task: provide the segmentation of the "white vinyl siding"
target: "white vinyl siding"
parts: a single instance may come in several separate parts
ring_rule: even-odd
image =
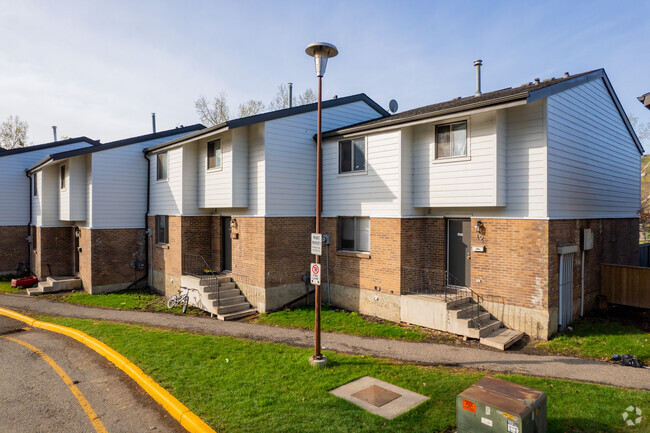
[[[338,160],[339,140],[330,140],[325,142],[323,146],[323,216],[330,217],[348,215],[367,215],[375,217],[400,217],[400,140],[401,134],[399,130],[383,133],[368,135],[366,140],[367,144],[366,172],[338,173]]]
[[[37,225],[45,227],[53,227],[67,225],[69,223],[61,223],[59,208],[60,202],[59,195],[60,191],[59,186],[59,165],[44,166],[40,171],[41,187],[39,196],[40,204],[40,214],[36,216],[36,221]]]
[[[66,162],[58,167],[61,174],[61,167],[65,165],[65,188],[59,191],[60,197],[60,220],[65,221],[82,221],[86,219],[87,211],[87,194],[86,171],[86,156],[81,156],[64,161]]]
[[[152,178],[151,185],[151,198],[150,215],[171,215],[173,216],[182,214],[183,170],[183,147],[177,147],[167,151],[168,165],[167,180],[156,180],[157,168],[155,153],[150,155],[151,161],[150,174]]]
[[[266,193],[266,216],[315,216],[316,151],[313,137],[316,132],[317,112],[310,112],[270,121],[265,123]],[[380,117],[378,113],[364,102],[357,102],[325,109],[322,115],[322,130],[326,131]],[[338,159],[333,169],[338,173]],[[372,164],[368,155],[368,165]]]
[[[69,165],[66,160],[64,163],[57,165],[58,181],[59,218],[61,221],[70,221],[70,188],[66,187],[69,182]]]
[[[603,81],[595,80],[551,96],[547,101],[548,129],[548,205],[550,218],[635,218],[640,207],[640,155]]]
[[[30,182],[25,173],[25,169],[41,160],[47,155],[90,146],[87,142],[80,142],[26,152],[4,156],[0,153],[0,187],[0,201],[6,205],[0,207],[0,225],[4,226],[19,225],[27,225],[29,221],[29,202],[28,198],[31,193],[29,189]],[[43,195],[43,190],[39,188],[39,198]],[[58,188],[58,179],[55,180]]]
[[[264,144],[265,128],[265,123],[248,126],[248,141],[248,206],[246,213],[250,215],[263,215],[265,207],[266,173],[265,148]]]

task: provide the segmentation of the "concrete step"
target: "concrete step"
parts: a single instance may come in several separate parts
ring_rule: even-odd
[[[235,304],[224,306],[217,306],[216,300],[213,304],[217,311],[217,314],[225,314],[237,312],[249,309],[251,308],[250,303],[246,302]]]
[[[218,278],[220,282],[224,283],[228,283],[233,281],[231,277],[228,275],[218,275]]]
[[[475,320],[474,322],[475,313],[467,313],[466,317],[457,318],[456,320],[463,323],[467,328],[475,328]],[[476,316],[476,321],[482,324],[487,323],[490,319],[492,315],[488,312],[483,312]]]
[[[236,296],[227,298],[222,297],[220,300],[220,306],[227,306],[239,304],[247,303],[247,299],[242,295],[238,295],[240,296]]]
[[[47,277],[47,283],[52,287],[52,291],[56,292],[59,291],[77,290],[82,288],[82,283],[81,279],[71,276],[60,276],[56,277]]]
[[[41,295],[44,293],[39,283],[39,286],[27,289],[27,294],[30,296],[36,296]]]
[[[488,321],[483,323],[480,329],[474,328],[468,328],[468,337],[478,339],[482,337],[490,334],[501,327],[502,323],[501,321],[494,319]]]
[[[250,308],[248,309],[237,312],[225,314],[218,314],[217,317],[219,320],[223,320],[225,321],[230,320],[234,320],[253,315],[257,313],[256,309]]]
[[[217,289],[216,288],[212,288],[208,290],[203,290],[205,291],[203,292],[208,294],[208,299],[217,299],[217,294],[218,292],[219,296],[223,299],[228,298],[240,295],[241,293],[239,289],[229,289],[225,290],[221,289],[217,292]]]
[[[460,307],[472,302],[472,298],[469,296],[458,295],[460,297],[457,298],[452,300],[448,300],[446,303],[448,311],[449,310],[460,309]],[[458,296],[456,295],[450,295],[453,296]]]
[[[496,330],[490,334],[480,338],[480,343],[487,346],[495,348],[501,350],[505,350],[521,339],[524,335],[524,333],[519,331],[514,330],[505,328],[501,328]]]

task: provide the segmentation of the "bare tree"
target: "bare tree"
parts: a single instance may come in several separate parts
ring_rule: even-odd
[[[195,108],[199,116],[202,123],[208,126],[214,126],[229,120],[230,116],[230,111],[227,102],[227,96],[225,92],[220,92],[210,103],[203,96],[195,101]]]
[[[0,126],[0,147],[8,149],[12,149],[26,146],[27,140],[28,123],[20,120],[19,116],[10,115]]]
[[[275,96],[274,96],[269,104],[269,109],[272,111],[284,109],[289,108],[288,95],[288,89],[286,85],[282,84],[278,86],[278,90]]]
[[[317,102],[317,96],[314,91],[310,88],[307,88],[303,94],[297,96],[297,104],[295,105],[306,105],[308,104]]]
[[[265,108],[264,103],[260,100],[252,100],[252,99],[244,103],[239,105],[238,117],[243,117],[252,116],[264,112]]]

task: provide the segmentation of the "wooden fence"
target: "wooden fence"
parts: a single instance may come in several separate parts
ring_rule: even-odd
[[[650,268],[603,264],[601,267],[601,294],[606,295],[608,303],[610,303],[650,309]]]

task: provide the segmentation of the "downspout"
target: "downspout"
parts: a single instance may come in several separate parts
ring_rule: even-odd
[[[30,185],[28,194],[29,200],[29,221],[27,227],[27,266],[28,272],[32,273],[31,268],[31,251],[30,246],[31,242],[35,242],[33,238],[30,243],[29,237],[31,236],[32,214],[32,205],[33,207],[32,198],[33,189],[32,180],[32,176],[26,170],[26,175],[29,180],[29,185]]]
[[[145,256],[145,277],[147,282],[147,286],[151,287],[154,284],[149,285],[149,276],[152,275],[152,271],[150,274],[150,261],[149,249],[150,239],[148,224],[148,216],[150,209],[150,184],[151,174],[150,170],[151,162],[146,152],[145,151],[144,157],[147,161],[147,178],[146,201],[146,209],[144,217],[145,227],[145,237],[146,241]]]

